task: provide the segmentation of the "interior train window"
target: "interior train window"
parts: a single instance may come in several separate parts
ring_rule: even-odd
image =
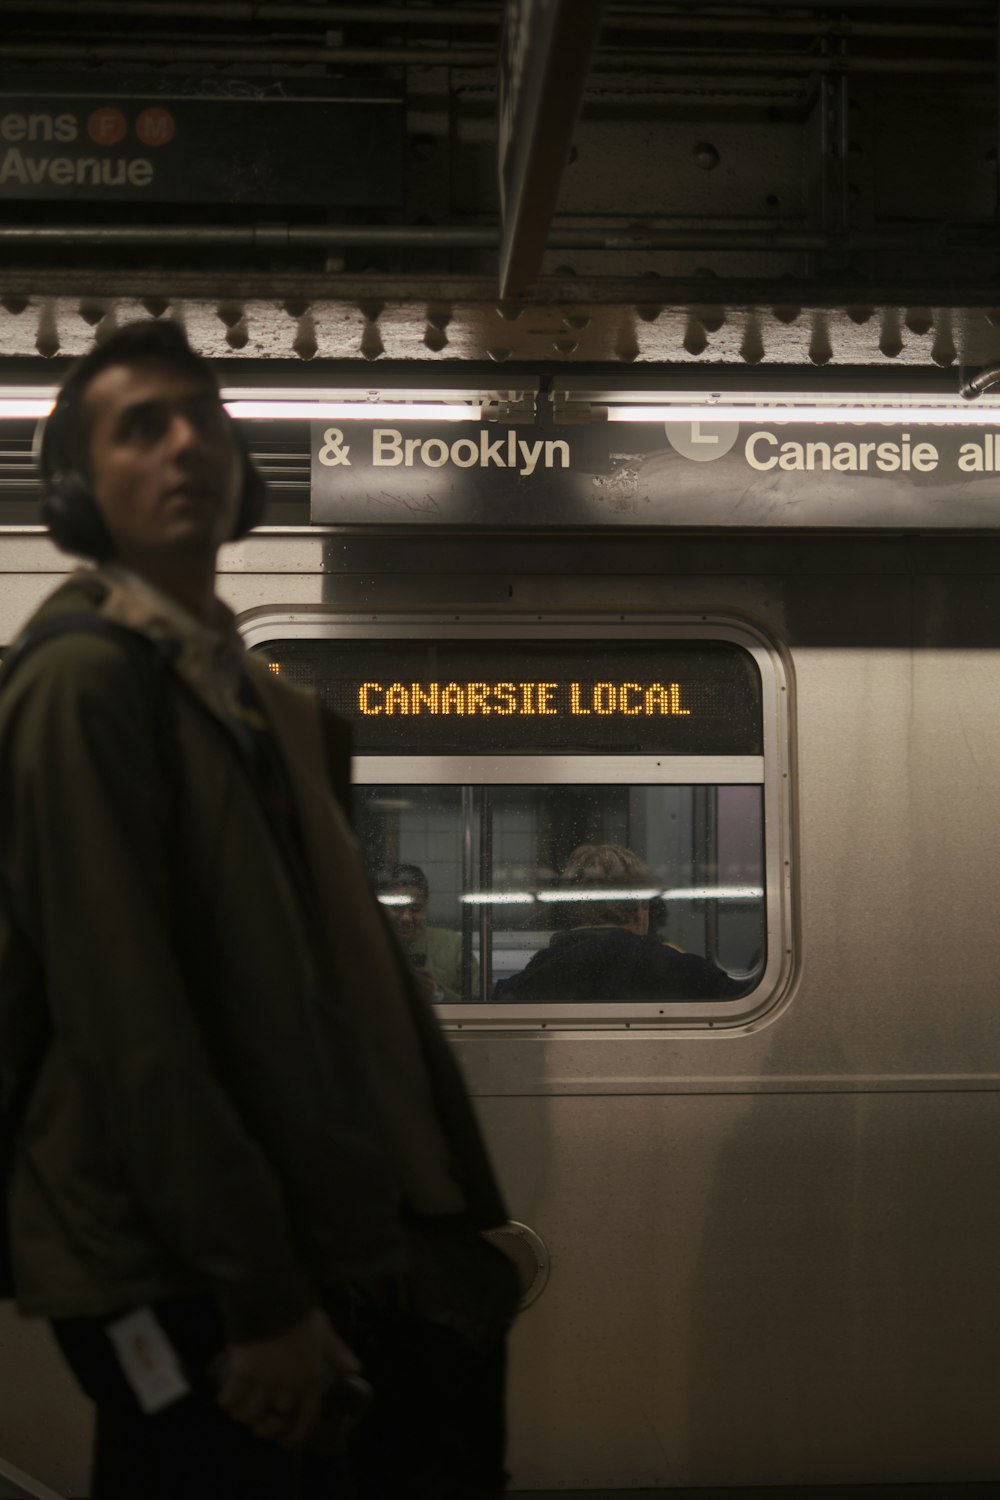
[[[784,967],[785,883],[781,844],[786,790],[781,664],[770,647],[741,626],[712,622],[604,626],[455,622],[455,634],[421,621],[369,623],[298,614],[279,630],[273,614],[246,624],[243,632],[277,674],[314,688],[354,728],[354,825],[371,878],[421,985],[452,1021],[501,1024],[733,1021],[763,1007]]]

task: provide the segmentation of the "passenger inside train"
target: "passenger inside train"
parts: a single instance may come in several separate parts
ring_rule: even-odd
[[[436,1003],[462,1001],[463,995],[462,935],[455,930],[427,925],[427,910],[430,892],[427,878],[422,868],[414,864],[397,864],[387,874],[381,884],[380,898],[385,906],[415,976],[429,998]],[[477,995],[479,979],[477,961],[471,957],[471,993]]]
[[[650,932],[650,905],[657,892],[656,880],[648,865],[627,847],[617,844],[582,844],[573,851],[562,874],[566,903],[554,903],[554,910],[563,910],[560,926],[521,972],[497,983],[493,997],[501,1003],[590,1001],[607,999],[636,1000],[729,999],[745,992],[746,987],[708,959],[682,950]]]

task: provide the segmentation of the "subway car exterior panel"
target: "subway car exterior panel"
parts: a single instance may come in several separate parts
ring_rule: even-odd
[[[1000,784],[1000,542],[954,534],[460,534],[295,529],[262,531],[225,553],[220,587],[252,648],[354,714],[358,836],[392,917],[390,866],[419,867],[429,886],[425,924],[450,935],[458,977],[435,993],[488,1131],[516,1221],[505,1238],[531,1285],[512,1344],[510,1461],[515,1489],[564,1490],[991,1481],[1000,1470],[997,1421],[1000,1223],[995,1161],[1000,1129],[1000,1028],[997,1023]],[[560,873],[579,844],[628,846],[649,874],[622,895],[652,911],[659,939],[729,975],[728,993],[512,1000],[505,986],[548,946],[570,899]],[[60,1489],[81,1493],[87,1420],[40,1334],[5,1314],[0,1360],[19,1371],[11,1407],[0,1413],[0,1452]],[[0,538],[5,642],[70,564],[29,530]]]

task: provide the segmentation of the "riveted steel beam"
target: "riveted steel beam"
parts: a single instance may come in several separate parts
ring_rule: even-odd
[[[602,0],[508,0],[501,47],[498,95],[498,161],[502,214],[502,230],[499,283],[501,296],[523,296],[538,279],[560,185],[601,20]]]

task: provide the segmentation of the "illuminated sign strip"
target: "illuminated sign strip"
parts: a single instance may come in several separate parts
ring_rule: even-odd
[[[712,711],[705,703],[704,685],[698,683],[690,693],[679,683],[559,681],[445,682],[382,683],[372,680],[358,686],[355,709],[363,717],[389,716],[416,717],[474,717],[494,714],[504,717],[578,717],[623,715],[627,717],[672,715],[688,717],[699,710],[685,705],[696,702],[703,711]]]

